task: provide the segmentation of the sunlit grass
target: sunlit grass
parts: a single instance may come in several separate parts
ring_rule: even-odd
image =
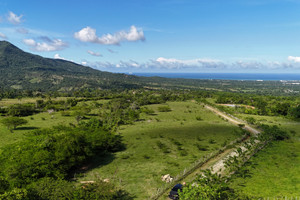
[[[160,187],[163,183],[160,179],[162,175],[168,174],[175,176],[182,171],[192,163],[203,156],[221,147],[225,141],[230,141],[238,137],[239,129],[225,121],[196,103],[190,102],[170,102],[164,105],[169,105],[172,110],[171,112],[158,112],[158,107],[163,105],[153,105],[147,106],[155,111],[155,115],[142,115],[142,120],[132,125],[122,126],[119,132],[124,137],[124,141],[127,145],[126,151],[115,153],[115,159],[107,158],[102,158],[109,163],[103,166],[97,167],[85,174],[84,180],[92,180],[97,176],[108,179],[133,194],[139,199],[146,199],[156,192],[156,189]],[[207,151],[199,150],[198,145],[207,147]],[[215,142],[213,144],[209,142],[212,138]],[[195,119],[200,116],[202,121]]]

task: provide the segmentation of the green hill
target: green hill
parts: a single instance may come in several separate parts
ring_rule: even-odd
[[[44,58],[43,57],[25,52],[8,42],[4,41],[0,41],[0,88],[5,89],[20,89],[49,91],[66,91],[74,89],[87,88],[132,88],[139,87],[137,83],[138,76],[129,76],[125,74],[119,74],[100,71],[65,60]]]
[[[144,88],[159,89],[157,88],[178,89],[197,89],[237,92],[250,93],[273,94],[281,94],[294,95],[285,91],[299,91],[299,85],[287,84],[271,81],[265,81],[261,82],[255,81],[214,80],[185,79],[181,78],[142,77],[138,76],[115,73],[105,72],[64,60],[58,59],[43,58],[43,57],[25,52],[10,43],[6,41],[0,41],[0,91],[13,89],[39,91],[43,92],[52,91],[60,91],[65,92],[88,88],[95,89],[123,89]]]

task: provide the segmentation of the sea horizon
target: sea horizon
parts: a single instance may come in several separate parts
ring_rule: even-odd
[[[125,74],[127,74],[139,76],[150,77],[155,77],[174,78],[195,79],[216,80],[241,80],[262,81],[299,81],[300,79],[300,73],[163,73],[165,72],[159,73],[151,73],[132,72],[128,73]]]

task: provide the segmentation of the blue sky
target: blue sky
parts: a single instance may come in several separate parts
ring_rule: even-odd
[[[6,40],[26,51],[46,57],[65,59],[105,71],[120,72],[231,72],[267,72],[280,73],[287,72],[300,73],[300,0],[140,0],[50,0],[0,0],[0,40]]]

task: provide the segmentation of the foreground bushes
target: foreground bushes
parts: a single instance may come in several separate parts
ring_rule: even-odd
[[[204,172],[203,170],[203,175],[201,174],[197,176],[193,183],[188,183],[184,186],[182,191],[180,192],[179,193],[179,199],[182,200],[198,199],[199,200],[237,200],[235,199],[244,200],[250,200],[250,198],[239,194],[231,188],[230,188],[226,182],[226,178],[222,178],[221,176],[217,174],[213,174],[210,170],[205,170]]]
[[[42,185],[40,184],[33,184],[49,178],[54,181],[66,179],[70,172],[80,166],[90,158],[96,155],[99,156],[103,156],[108,153],[120,150],[124,148],[124,146],[119,135],[115,135],[100,128],[92,128],[81,126],[73,128],[64,126],[59,126],[49,129],[45,129],[34,131],[23,141],[6,146],[0,155],[0,194],[5,195],[15,195],[13,193],[23,193],[18,196],[27,195],[28,191],[24,195],[24,191],[16,190],[19,188],[25,188],[31,185]],[[76,199],[74,196],[70,199]]]

